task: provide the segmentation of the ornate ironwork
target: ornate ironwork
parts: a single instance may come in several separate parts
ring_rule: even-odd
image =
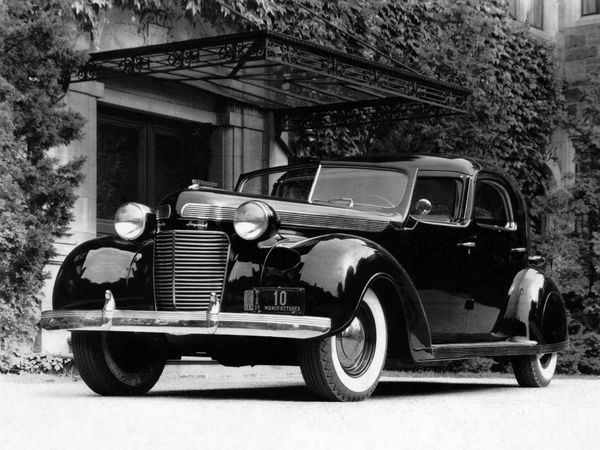
[[[470,92],[459,86],[334,50],[283,34],[267,31],[258,31],[136,48],[111,51],[92,54],[89,61],[73,78],[73,82],[137,75],[147,75],[169,82],[184,82],[188,85],[276,112],[286,127],[305,122],[315,125],[321,116],[321,127],[344,121],[354,122],[368,116],[373,120],[381,120],[379,114],[369,114],[371,110],[381,111],[393,105],[404,113],[386,113],[389,117],[424,116],[423,109],[428,111],[427,116],[460,113],[464,105],[464,100]]]
[[[330,75],[340,77],[344,77],[346,69],[344,64],[335,58],[329,58],[322,61],[320,66]]]
[[[300,129],[317,129],[343,127],[352,128],[376,122],[383,124],[408,120],[429,118],[452,114],[443,108],[416,102],[385,105],[341,108],[327,111],[323,110],[291,110],[275,114],[276,127],[279,132]],[[461,114],[461,110],[456,108],[453,114]]]
[[[87,63],[81,67],[76,75],[76,80],[80,81],[86,81],[94,79],[99,78],[99,70],[101,66],[94,63]]]
[[[119,62],[119,67],[120,71],[127,74],[138,73],[142,72],[145,69],[149,69],[150,63],[150,59],[146,57],[137,56],[131,57],[127,56]]]
[[[370,85],[372,85],[380,87],[383,85],[382,78],[381,74],[376,70],[364,70],[362,73],[362,77],[364,81],[368,83]]]
[[[168,54],[168,58],[167,60],[169,65],[175,68],[182,69],[189,69],[193,63],[197,63],[200,59],[198,51],[192,50],[185,50],[181,51],[175,51]]]

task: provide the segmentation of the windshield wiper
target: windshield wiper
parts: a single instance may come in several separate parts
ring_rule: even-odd
[[[352,207],[354,206],[354,202],[352,198],[335,198],[331,199],[324,200],[318,199],[312,201],[314,202],[323,203],[336,204],[341,203],[345,205],[346,206]]]

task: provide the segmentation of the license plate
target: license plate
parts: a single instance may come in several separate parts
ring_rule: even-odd
[[[304,315],[305,297],[303,288],[256,288],[244,291],[244,310],[248,312],[299,315]]]

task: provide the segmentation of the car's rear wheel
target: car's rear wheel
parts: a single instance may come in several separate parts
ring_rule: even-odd
[[[348,327],[336,335],[328,338],[304,341],[299,344],[299,362],[304,379],[310,391],[325,399],[339,401],[357,401],[370,397],[377,384],[385,361],[387,345],[387,327],[384,313],[379,298],[373,290],[367,289],[363,295],[355,317]]]
[[[116,332],[74,332],[72,336],[74,359],[80,375],[87,385],[95,392],[101,395],[136,395],[144,393],[151,389],[158,380],[163,370],[166,360],[166,345],[164,336],[160,335]]]
[[[557,362],[557,352],[551,353],[524,356],[512,359],[512,365],[515,376],[520,386],[527,387],[546,387],[551,381],[554,374]]]

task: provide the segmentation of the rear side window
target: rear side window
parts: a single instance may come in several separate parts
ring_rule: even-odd
[[[476,185],[474,205],[473,218],[477,224],[494,226],[506,228],[510,227],[513,221],[511,208],[508,195],[505,189],[497,183],[490,181],[478,181]]]
[[[450,177],[418,177],[415,186],[412,198],[410,211],[414,215],[416,202],[421,199],[426,199],[430,201],[432,206],[431,212],[422,220],[449,223],[459,220],[460,214],[460,200],[463,187],[463,180],[458,178]]]

